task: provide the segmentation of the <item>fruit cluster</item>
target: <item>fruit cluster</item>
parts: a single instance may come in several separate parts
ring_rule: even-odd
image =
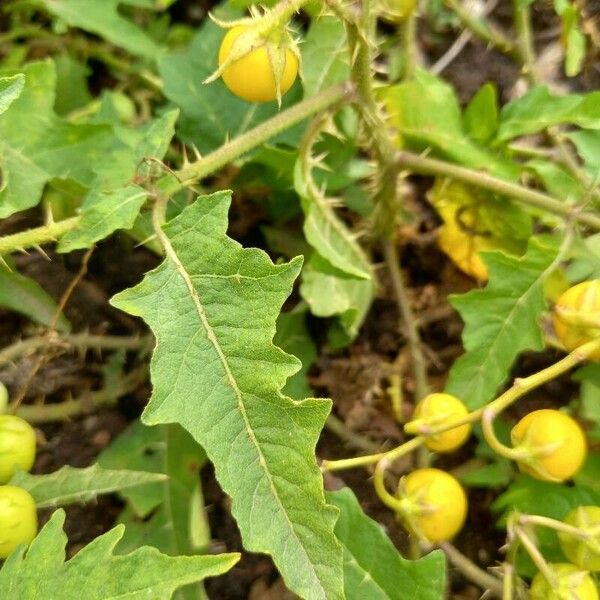
[[[18,470],[29,471],[34,464],[36,449],[36,435],[34,429],[25,421],[18,416],[4,414],[0,416],[0,558],[7,558],[17,546],[30,543],[36,535],[38,527],[36,507],[34,499],[26,490],[8,484]],[[1,384],[2,395],[6,396],[5,387]]]

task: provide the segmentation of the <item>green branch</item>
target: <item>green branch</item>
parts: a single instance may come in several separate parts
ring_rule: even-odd
[[[576,206],[570,205],[544,193],[498,178],[483,172],[474,170],[436,159],[426,157],[407,151],[399,151],[396,155],[396,159],[401,168],[420,174],[446,177],[511,197],[521,203],[588,226],[596,230],[600,230],[600,215],[593,212],[584,212]]]

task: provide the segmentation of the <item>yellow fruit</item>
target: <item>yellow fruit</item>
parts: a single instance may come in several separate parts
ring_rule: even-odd
[[[553,317],[554,328],[557,337],[568,351],[573,351],[578,347],[600,336],[600,328],[585,324],[578,324],[572,320],[580,316],[585,319],[592,319],[600,324],[600,279],[583,282],[572,287],[562,294],[557,301]],[[600,361],[600,350],[590,356],[591,360]]]
[[[0,558],[7,558],[19,544],[29,544],[37,534],[37,514],[34,500],[28,492],[20,488],[12,486],[0,486]]]
[[[572,477],[582,466],[587,453],[587,444],[585,435],[579,424],[571,417],[559,411],[550,409],[543,409],[529,413],[519,421],[511,431],[511,438],[513,446],[522,446],[534,452],[540,452],[532,463],[519,462],[520,470],[538,479],[553,481],[563,481]]]
[[[558,585],[553,585],[543,576],[541,572],[537,573],[532,582],[530,590],[530,600],[598,600],[598,593],[593,580],[588,573],[569,563],[558,563],[549,565],[551,571],[555,574]]]
[[[36,448],[36,435],[34,429],[24,420],[14,415],[0,415],[0,483],[8,483],[18,469],[29,471],[34,464]]]
[[[598,533],[586,539],[582,539],[564,532],[559,532],[559,538],[561,547],[566,557],[573,563],[582,569],[590,571],[600,571],[600,506],[579,506],[568,514],[563,522],[582,530],[597,529]]]
[[[448,540],[455,536],[464,524],[467,513],[467,497],[462,487],[456,479],[444,471],[433,468],[425,468],[416,470],[402,478],[399,488],[399,497],[407,499],[412,507],[410,514],[400,516],[417,535],[433,542]]]
[[[433,393],[426,397],[417,404],[413,417],[433,426],[447,425],[467,415],[468,411],[464,404],[457,398],[447,393]],[[465,424],[444,432],[426,437],[425,445],[433,451],[443,453],[452,451],[458,448],[468,439],[471,429],[470,424]]]
[[[234,62],[226,68],[222,75],[223,80],[231,92],[237,96],[249,102],[269,102],[277,99],[276,80],[266,44],[258,47]],[[285,64],[280,83],[281,95],[285,94],[292,86],[297,76],[299,65],[297,56],[288,47],[285,51]],[[221,44],[218,58],[220,67],[231,52],[234,43],[241,34],[248,30],[247,26],[238,25],[228,30]]]

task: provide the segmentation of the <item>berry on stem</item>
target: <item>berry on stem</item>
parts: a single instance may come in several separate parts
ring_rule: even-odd
[[[398,496],[405,510],[398,515],[417,536],[426,539],[431,542],[436,542],[448,540],[455,536],[463,526],[467,515],[467,497],[462,487],[456,479],[444,471],[433,468],[416,469],[401,479],[398,489]]]
[[[37,533],[38,523],[35,503],[31,495],[26,491],[18,487],[8,486],[0,486],[0,558],[7,558],[18,545],[31,543]]]
[[[0,483],[8,483],[18,469],[29,471],[32,467],[34,463],[36,450],[36,437],[35,430],[23,419],[14,415],[0,415]]]
[[[530,590],[530,600],[598,600],[598,593],[593,580],[588,573],[569,563],[556,563],[548,565],[551,572],[555,578],[555,582],[549,582],[541,572],[537,573],[532,582]]]
[[[432,393],[427,396],[416,405],[413,418],[423,425],[442,426],[450,425],[454,421],[464,417],[468,414],[468,410],[461,400],[449,394],[443,393]],[[442,453],[451,452],[463,445],[470,435],[471,428],[469,424],[464,424],[440,433],[428,436],[425,441],[425,445],[431,450]]]
[[[566,557],[574,564],[583,569],[591,571],[600,571],[600,506],[579,506],[573,510],[565,517],[564,522],[581,530],[590,536],[585,539],[576,537],[565,532],[559,532],[559,538],[561,547]]]
[[[587,453],[587,444],[585,435],[579,424],[571,417],[557,410],[549,409],[542,409],[531,412],[521,419],[511,431],[511,438],[513,446],[527,451],[529,458],[517,462],[521,471],[541,480],[554,481],[559,482],[571,478],[582,466]]]

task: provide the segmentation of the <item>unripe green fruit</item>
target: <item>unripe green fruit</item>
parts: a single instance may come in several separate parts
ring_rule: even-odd
[[[15,486],[0,486],[0,558],[7,558],[18,545],[30,543],[35,537],[37,533],[38,525],[35,502],[28,492]]]
[[[593,580],[588,573],[569,563],[558,563],[556,564],[550,564],[549,568],[556,577],[558,585],[551,585],[540,571],[533,579],[530,590],[530,600],[598,600],[598,593]]]
[[[0,483],[8,483],[18,469],[29,471],[34,464],[36,448],[36,437],[34,429],[25,421],[19,417],[12,415],[0,415]]]
[[[564,520],[564,522],[583,531],[588,531],[595,528],[598,532],[587,539],[582,539],[564,532],[559,532],[559,538],[561,547],[566,557],[573,563],[582,569],[593,571],[600,571],[600,507],[596,506],[579,506],[568,514]]]

